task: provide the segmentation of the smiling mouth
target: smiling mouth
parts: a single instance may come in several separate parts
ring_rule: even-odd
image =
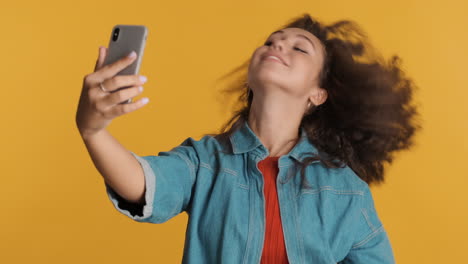
[[[269,56],[266,57],[262,60],[273,61],[274,61],[284,65],[283,62],[276,58]]]

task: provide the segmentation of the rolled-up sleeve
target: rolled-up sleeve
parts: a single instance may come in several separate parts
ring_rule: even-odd
[[[138,222],[161,223],[165,222],[183,211],[186,211],[191,199],[192,187],[195,182],[198,169],[199,160],[193,145],[194,139],[188,138],[178,146],[169,151],[158,152],[158,156],[140,156],[132,152],[131,153],[138,161],[143,169],[145,180],[145,185],[144,204],[140,205],[125,200],[117,193],[105,182],[106,191],[109,198],[116,209],[121,213]]]
[[[395,262],[393,251],[386,231],[378,215],[374,205],[374,201],[369,187],[367,187],[364,193],[360,210],[361,211],[361,215],[358,227],[355,231],[356,236],[356,240],[345,259],[338,263],[349,264],[394,264]]]

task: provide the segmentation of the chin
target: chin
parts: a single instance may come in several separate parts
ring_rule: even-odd
[[[268,69],[263,69],[256,73],[255,77],[251,78],[250,79],[257,83],[262,83],[266,84],[266,83],[270,84],[274,84],[279,85],[288,83],[287,82],[287,78],[282,76],[282,74],[277,71],[272,70]]]

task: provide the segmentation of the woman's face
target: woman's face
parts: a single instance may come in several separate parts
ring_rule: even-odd
[[[250,63],[248,71],[248,83],[250,88],[254,93],[258,92],[263,93],[262,89],[270,89],[274,86],[279,87],[295,97],[302,98],[309,96],[318,88],[318,75],[322,67],[324,55],[323,47],[320,40],[311,33],[305,30],[298,28],[284,28],[281,32],[273,33],[267,38],[264,45],[256,49],[253,54]],[[267,58],[270,55],[280,57],[281,62],[273,58]]]

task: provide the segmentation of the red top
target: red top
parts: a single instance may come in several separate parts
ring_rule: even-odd
[[[278,173],[278,161],[279,157],[274,157],[268,156],[267,158],[259,162],[258,166],[264,178],[264,191],[266,211],[266,225],[264,245],[260,264],[288,264],[287,254],[285,246],[278,202],[278,199],[276,185],[276,180]]]

